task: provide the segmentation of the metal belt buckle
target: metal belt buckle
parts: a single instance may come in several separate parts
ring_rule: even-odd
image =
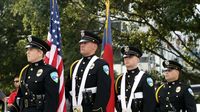
[[[25,109],[26,108],[28,107],[28,99],[25,99],[24,102]]]
[[[73,106],[73,112],[83,112],[82,106],[81,105],[79,106]]]
[[[122,112],[132,112],[132,109],[128,108],[126,109],[122,109]]]

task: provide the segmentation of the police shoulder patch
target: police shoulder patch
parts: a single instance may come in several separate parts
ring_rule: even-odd
[[[154,85],[153,80],[152,78],[148,77],[147,80],[148,85],[151,87]]]
[[[50,75],[51,79],[55,82],[58,83],[58,73],[56,72],[52,72]]]
[[[194,96],[194,94],[191,88],[188,88],[189,93],[193,96]]]
[[[109,73],[109,69],[108,65],[104,65],[103,68],[104,72],[108,75]]]

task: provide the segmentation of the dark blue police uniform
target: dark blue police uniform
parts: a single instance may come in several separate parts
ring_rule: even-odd
[[[190,86],[184,83],[182,83],[180,79],[170,82],[167,82],[163,84],[157,89],[156,94],[156,98],[158,105],[158,112],[193,112],[197,112],[196,108],[196,104],[194,99],[194,95],[192,90]],[[181,72],[182,66],[178,62],[171,60],[167,60],[163,62],[163,66],[166,68],[168,68],[168,70],[173,69],[179,70],[179,72]],[[180,73],[178,74],[180,75]]]
[[[127,70],[126,74],[125,74],[118,76],[117,81],[116,79],[115,85],[116,101],[116,108],[118,112],[122,112],[122,95],[121,91],[122,85],[121,87],[122,79],[123,75],[125,75],[125,101],[128,106],[129,99],[132,100],[131,106],[130,108],[132,112],[155,112],[156,103],[155,96],[154,84],[152,79],[150,75],[146,73],[143,74],[133,94],[134,97],[131,99],[130,97],[135,80],[136,82],[135,77],[137,77],[138,76],[140,72],[139,68],[134,68],[136,69],[128,70]],[[125,58],[129,56],[137,56],[139,59],[142,55],[142,53],[138,48],[134,47],[130,47],[126,46],[121,49],[121,52]]]
[[[83,112],[106,112],[106,107],[109,99],[110,93],[111,80],[109,74],[109,68],[107,63],[103,60],[98,58],[97,60],[92,63],[87,74],[87,78],[85,79],[85,83],[84,90],[80,93],[83,95],[83,99],[81,103],[81,105]],[[86,68],[92,59],[92,58],[96,57],[94,54],[93,55],[85,57],[83,57],[78,67],[77,72],[74,76],[75,76],[74,82],[75,80],[76,84],[74,88],[75,88],[75,92],[76,100],[79,100],[78,95],[80,91],[80,86],[84,79],[83,78],[84,73],[86,70]],[[65,86],[66,92],[66,98],[69,99],[72,104],[71,111],[75,111],[79,112],[79,110],[72,110],[73,106],[74,108],[72,96],[73,93],[72,92],[73,86],[72,88],[73,78],[73,72],[75,72],[75,69],[80,60],[78,60],[73,63],[70,68],[70,72],[68,73],[68,77],[66,83],[66,88]],[[100,41],[98,37],[94,34],[90,32],[84,31],[81,38],[80,42],[85,42],[89,41],[94,42],[98,44],[100,44]]]
[[[20,77],[20,85],[16,98],[15,102],[10,109],[11,112],[56,112],[58,107],[59,93],[59,80],[57,70],[53,67],[44,63],[42,59],[40,61],[33,63],[31,63],[26,66],[21,70]],[[49,50],[50,50],[50,48],[47,43],[35,37],[29,37],[28,40],[29,44],[25,47],[28,48],[36,48],[42,50],[44,54]]]

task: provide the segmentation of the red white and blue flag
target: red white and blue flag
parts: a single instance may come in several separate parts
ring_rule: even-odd
[[[51,49],[50,51],[46,53],[46,55],[45,60],[44,58],[45,63],[49,64],[56,68],[58,70],[59,80],[60,78],[59,95],[59,105],[57,111],[58,112],[66,112],[66,103],[65,92],[64,75],[64,69],[62,56],[61,43],[61,37],[60,22],[59,13],[58,9],[57,0],[50,0],[50,23],[48,35],[47,39],[48,41],[49,46],[50,44]]]
[[[104,34],[102,42],[102,49],[101,56],[109,65],[110,74],[111,80],[111,84],[110,97],[106,110],[108,112],[114,112],[115,101],[114,88],[114,78],[113,61],[113,57],[112,40],[111,27],[110,12],[109,10],[110,4],[109,0],[107,0],[106,3],[106,20],[105,25]]]

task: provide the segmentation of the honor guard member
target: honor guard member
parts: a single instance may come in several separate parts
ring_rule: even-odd
[[[167,82],[161,85],[156,91],[156,100],[158,104],[159,109],[157,110],[160,112],[197,112],[196,108],[196,104],[194,99],[194,95],[192,90],[190,86],[185,84],[180,81],[180,77],[181,73],[182,65],[181,66],[178,62],[171,60],[165,60],[163,63],[164,68],[166,68],[166,70],[164,72],[165,79]]]
[[[109,74],[109,67],[107,63],[103,60],[99,58],[95,55],[95,53],[98,48],[98,46],[101,42],[100,38],[95,34],[91,32],[87,31],[81,31],[81,39],[79,42],[80,48],[80,52],[83,57],[79,60],[74,62],[71,66],[69,75],[66,82],[66,93],[70,93],[65,95],[67,96],[65,97],[69,98],[72,105],[72,107],[71,111],[74,112],[106,112],[106,107],[109,99],[110,93],[111,80]]]
[[[28,39],[28,45],[26,46],[27,52],[26,51],[27,57],[27,61],[28,59],[29,64],[22,69],[20,73],[20,85],[16,98],[15,102],[10,109],[11,112],[56,112],[58,107],[59,95],[59,80],[57,70],[51,66],[46,64],[43,62],[43,58],[46,52],[50,50],[50,48],[48,44],[44,41],[39,39],[39,38],[31,36],[29,36]]]
[[[139,70],[138,65],[138,64],[142,55],[142,51],[135,47],[132,47],[126,46],[121,49],[121,53],[123,54],[124,61],[125,67],[126,65],[127,72],[122,75],[120,75],[117,79],[115,83],[116,103],[116,110],[119,112],[155,112],[155,108],[156,104],[155,96],[154,83],[152,79],[148,74],[144,72]]]

